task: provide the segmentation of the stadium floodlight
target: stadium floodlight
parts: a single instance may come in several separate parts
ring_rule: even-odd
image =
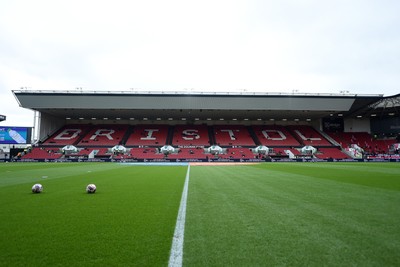
[[[108,118],[106,117],[104,117],[103,120],[108,120]]]
[[[199,118],[195,118],[195,121],[201,120]]]
[[[232,121],[237,121],[237,118],[233,118]]]
[[[96,118],[94,117],[90,118],[93,120],[96,120]]]
[[[118,117],[114,119],[118,120],[122,120],[121,119],[120,117]]]
[[[270,118],[270,121],[274,121],[275,119],[274,118]]]
[[[160,121],[162,119],[160,118],[156,118],[157,121]]]
[[[187,119],[185,118],[181,118],[182,121],[185,121]]]
[[[131,117],[132,118],[128,118],[131,120],[135,120],[135,118]]]
[[[221,121],[222,121],[225,119],[223,118],[218,119]]]
[[[362,118],[362,115],[357,115],[357,118]]]
[[[287,119],[285,118],[283,118],[282,121],[287,121]]]
[[[80,117],[79,120],[84,120],[84,118],[82,117]]]
[[[396,114],[394,113],[389,113],[388,115],[392,116]]]
[[[172,118],[168,118],[169,121],[172,121],[174,119]]]
[[[259,118],[258,117],[257,121],[261,121],[263,119]]]
[[[249,119],[248,118],[244,118],[244,121],[248,121]]]
[[[344,115],[341,113],[339,113],[338,116],[341,117]]]
[[[369,116],[373,117],[376,117],[376,114],[372,114]]]
[[[64,118],[67,120],[71,120],[71,118],[69,117]]]
[[[300,120],[297,118],[295,118],[294,121],[298,122]]]
[[[210,121],[211,121],[211,118],[208,118],[205,120]]]
[[[309,118],[307,118],[306,121],[308,121],[308,122],[312,120]]]
[[[146,117],[144,117],[143,120],[146,121],[149,119]]]

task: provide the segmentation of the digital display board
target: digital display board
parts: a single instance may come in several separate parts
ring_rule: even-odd
[[[371,131],[376,134],[383,133],[385,133],[400,134],[400,118],[398,117],[393,117],[395,118],[391,118],[375,119],[371,120]]]
[[[3,126],[1,127],[0,128],[0,144],[25,144],[30,143],[31,135],[32,128],[28,127],[19,127]]]
[[[344,130],[344,122],[342,118],[323,118],[322,122],[323,124],[323,131],[338,132],[343,132]]]

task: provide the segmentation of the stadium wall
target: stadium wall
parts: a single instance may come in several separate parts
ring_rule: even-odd
[[[399,116],[394,118],[386,118],[384,119],[378,118],[371,120],[371,131],[374,133],[396,134],[400,134],[400,120]]]
[[[344,131],[347,132],[366,132],[371,133],[371,127],[370,120],[368,119],[347,119],[345,120],[344,121]]]
[[[64,125],[65,125],[65,120],[49,115],[50,114],[41,113],[40,116],[39,123],[40,124],[35,127],[39,127],[39,141],[43,141],[58,130]]]

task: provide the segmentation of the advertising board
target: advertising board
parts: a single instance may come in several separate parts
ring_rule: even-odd
[[[7,126],[3,126],[1,127],[0,128],[0,144],[25,144],[30,143],[32,128],[28,127],[17,127]]]

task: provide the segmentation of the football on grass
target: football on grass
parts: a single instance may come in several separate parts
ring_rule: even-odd
[[[90,185],[87,185],[86,190],[87,193],[95,193],[96,191],[96,185],[92,184],[88,184]]]
[[[40,184],[34,184],[32,187],[32,192],[35,193],[41,193],[43,189],[43,186]]]

